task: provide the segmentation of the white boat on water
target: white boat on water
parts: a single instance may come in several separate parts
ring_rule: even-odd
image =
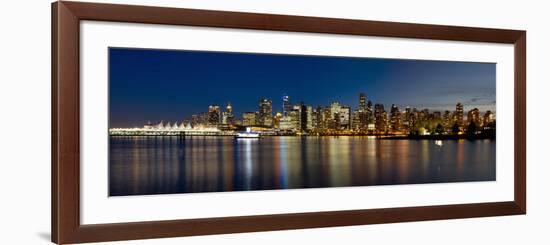
[[[246,130],[246,132],[241,132],[237,133],[236,138],[260,138],[260,134],[251,131],[250,127],[247,127]]]

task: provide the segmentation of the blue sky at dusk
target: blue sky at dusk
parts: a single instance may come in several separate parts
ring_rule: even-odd
[[[354,109],[358,106],[358,97],[360,92],[364,92],[373,103],[383,103],[387,111],[393,103],[402,109],[406,106],[442,111],[447,109],[452,111],[457,102],[464,103],[465,111],[478,107],[481,111],[490,110],[495,111],[496,75],[496,64],[490,63],[363,58],[215,52],[109,48],[109,101],[110,127],[128,127],[141,126],[148,121],[180,122],[194,114],[206,112],[210,104],[216,104],[223,108],[230,101],[236,116],[240,117],[242,112],[258,110],[258,100],[263,97],[272,99],[274,113],[282,110],[282,95],[287,94],[293,104],[303,103],[313,106],[326,106],[335,100]]]

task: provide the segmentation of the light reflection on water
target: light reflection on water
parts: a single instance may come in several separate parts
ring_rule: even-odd
[[[364,137],[267,137],[260,139],[236,139],[229,137],[110,137],[109,187],[111,196],[232,191],[356,186],[426,183],[473,181],[488,181],[495,180],[496,171],[496,145],[494,140],[457,141],[447,140],[440,145],[431,140],[380,140]]]

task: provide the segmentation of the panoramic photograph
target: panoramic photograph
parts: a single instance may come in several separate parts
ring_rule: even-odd
[[[110,47],[109,52],[109,160],[109,196],[116,196],[318,188],[488,181],[496,181],[496,63],[395,59],[202,51],[143,49]]]

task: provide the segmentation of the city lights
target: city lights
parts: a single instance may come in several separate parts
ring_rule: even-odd
[[[460,135],[494,137],[496,125],[495,114],[491,111],[486,111],[482,116],[478,108],[473,108],[467,112],[465,120],[463,104],[457,103],[454,111],[445,110],[444,112],[406,107],[403,110],[393,103],[387,112],[382,104],[373,104],[371,100],[367,100],[365,93],[359,93],[358,108],[353,110],[348,106],[335,101],[325,106],[313,106],[302,103],[292,104],[290,96],[283,94],[282,99],[282,112],[278,111],[274,113],[272,100],[268,98],[259,98],[258,103],[258,111],[244,112],[239,118],[234,115],[232,106],[229,102],[222,112],[220,105],[209,105],[204,113],[192,115],[191,118],[184,119],[180,124],[162,121],[157,124],[146,123],[142,128],[113,128],[109,130],[110,135],[116,136],[147,135],[185,136],[191,135],[236,136],[244,131],[252,129],[254,133],[269,136],[278,136],[298,135],[302,136],[345,135],[406,136],[410,137],[431,135],[436,136],[456,136]]]

